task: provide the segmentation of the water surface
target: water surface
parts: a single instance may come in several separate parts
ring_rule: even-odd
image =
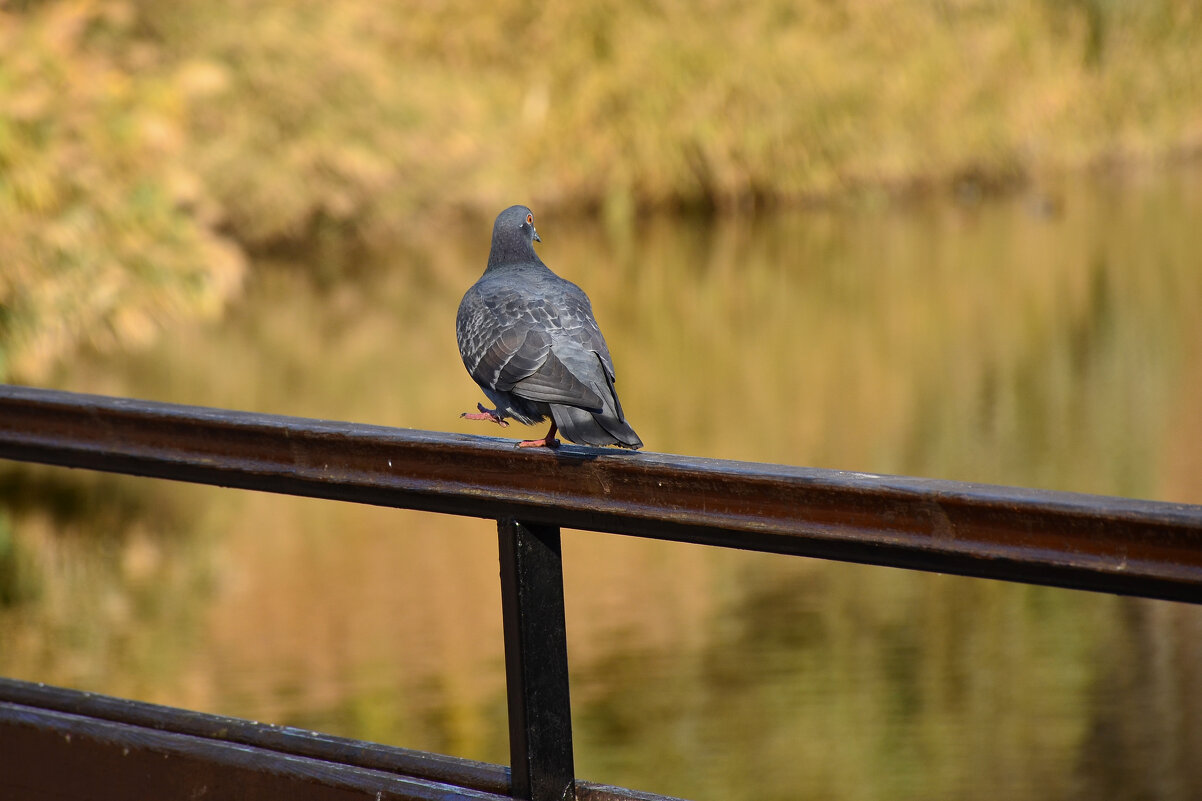
[[[646,219],[618,228],[544,215],[540,252],[551,266],[588,289],[614,355],[623,407],[651,451],[1010,484],[1202,503],[1202,170],[1084,180],[987,203],[918,202],[904,209],[802,210],[749,219]],[[700,799],[1192,799],[1202,792],[1202,613],[1184,605],[565,531],[567,606],[578,775],[594,780]],[[483,521],[44,468],[2,465],[0,472],[0,674],[494,761],[507,761],[495,527]],[[263,260],[243,302],[218,325],[178,325],[146,352],[84,356],[64,368],[53,385],[73,390],[417,428],[520,437],[530,432],[458,420],[482,398],[460,365],[451,329],[458,298],[484,266],[489,223],[438,231],[351,266]]]

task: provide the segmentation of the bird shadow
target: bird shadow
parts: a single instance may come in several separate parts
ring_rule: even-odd
[[[593,461],[602,456],[613,456],[621,458],[633,458],[639,455],[639,451],[625,448],[586,446],[571,444],[561,444],[554,448],[542,450],[550,450],[556,459],[564,463],[586,461]]]

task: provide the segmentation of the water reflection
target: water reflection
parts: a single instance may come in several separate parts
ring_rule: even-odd
[[[1202,264],[1202,172],[1052,186],[1053,206],[1036,208],[1024,197],[964,208],[924,202],[904,211],[809,211],[748,220],[647,220],[624,232],[543,215],[545,259],[589,290],[614,353],[624,405],[652,450],[1202,502]],[[1190,755],[1202,753],[1201,616],[1194,607],[572,532],[565,537],[578,770],[584,777],[700,799],[847,798],[1190,798],[1202,795],[1202,778]],[[486,522],[39,468],[3,466],[0,478],[0,673],[501,762],[507,755],[494,531]],[[422,428],[496,434],[456,418],[480,398],[459,362],[451,327],[458,298],[483,267],[487,224],[412,244],[316,285],[292,264],[261,264],[249,299],[220,326],[181,328],[150,352],[73,363],[56,381],[62,388]]]

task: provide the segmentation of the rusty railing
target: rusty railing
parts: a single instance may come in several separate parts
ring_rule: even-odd
[[[143,766],[134,782],[130,791],[238,780],[238,788],[261,787],[263,798],[286,791],[294,797],[331,798],[349,789],[400,798],[431,798],[616,799],[654,796],[574,781],[559,539],[563,527],[1190,602],[1202,604],[1202,506],[943,481],[565,446],[551,450],[518,450],[507,440],[231,411],[0,385],[0,458],[498,520],[511,754],[511,769],[18,682],[0,680],[0,753],[61,753],[62,732],[73,732],[96,747],[76,758],[77,772],[58,771],[53,787],[72,789],[114,767],[115,754],[140,754],[151,767],[165,753],[192,769],[163,772]]]

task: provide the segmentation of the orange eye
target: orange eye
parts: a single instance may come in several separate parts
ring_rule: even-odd
[[[533,219],[532,214],[528,214],[526,220],[527,224],[531,224],[533,223]]]

